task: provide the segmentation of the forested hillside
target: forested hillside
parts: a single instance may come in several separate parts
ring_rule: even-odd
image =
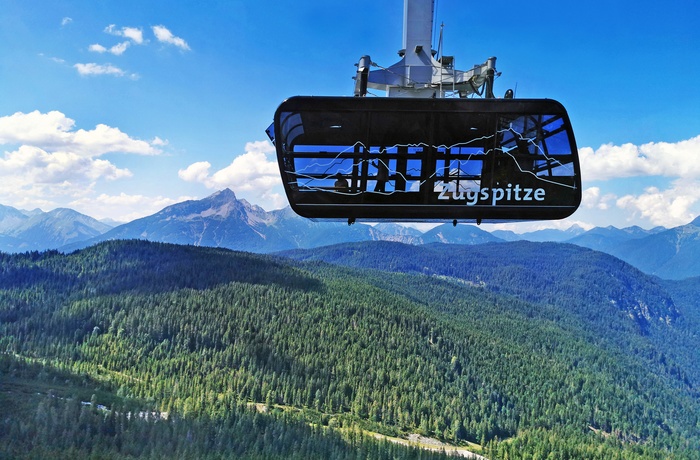
[[[513,295],[527,301],[565,306],[573,301],[591,307],[579,312],[583,315],[604,314],[619,311],[632,315],[641,329],[656,323],[670,324],[678,315],[672,298],[655,279],[612,256],[569,244],[537,243],[524,241],[496,244],[460,245],[430,244],[416,247],[398,243],[380,241],[342,244],[311,250],[289,251],[281,254],[300,260],[314,261],[321,260],[331,263],[361,268],[373,268],[378,270],[448,277],[462,280],[476,286],[481,286],[493,292]],[[604,303],[611,307],[609,311],[596,312]]]
[[[151,408],[155,402],[119,396],[105,389],[109,385],[92,380],[84,374],[81,376],[0,354],[0,412],[3,416],[0,434],[0,458],[66,459],[171,458],[214,459],[226,458],[245,459],[347,459],[366,458],[443,459],[443,454],[375,439],[356,428],[340,431],[309,423],[301,413],[285,412],[264,406],[262,410],[241,400],[222,416],[183,417],[175,411],[163,413]]]
[[[488,458],[619,458],[700,458],[700,405],[691,380],[669,358],[657,357],[638,318],[624,322],[635,309],[615,307],[611,326],[599,331],[580,313],[547,299],[568,297],[577,306],[600,315],[597,296],[585,297],[585,290],[550,284],[543,299],[489,291],[454,275],[437,276],[358,269],[215,249],[131,241],[107,242],[69,255],[52,252],[0,256],[0,349],[4,354],[2,398],[12,401],[22,375],[40,374],[46,394],[51,386],[69,386],[62,397],[44,397],[31,412],[8,404],[0,405],[3,444],[23,449],[22,441],[44,428],[42,448],[50,448],[59,413],[71,413],[83,430],[83,442],[65,446],[57,441],[56,449],[85,451],[100,433],[110,456],[126,454],[108,420],[128,411],[121,406],[131,404],[177,416],[139,428],[133,420],[134,430],[149,430],[153,437],[204,439],[203,444],[181,446],[232,454],[217,441],[231,427],[275,427],[275,434],[249,428],[251,436],[262,436],[261,445],[286,442],[300,432],[300,444],[275,453],[280,459],[294,455],[324,458],[329,451],[309,448],[315,443],[335,445],[359,427],[397,436],[418,433],[453,443],[479,442]],[[106,410],[81,416],[70,389],[82,386],[104,389]],[[664,313],[664,324],[676,322],[678,312],[662,287],[652,285],[644,298],[655,300],[648,328],[657,327],[657,313]],[[355,439],[359,449],[390,455],[388,446]],[[393,458],[425,455],[391,446]],[[246,455],[272,459],[253,443]],[[266,416],[246,411],[251,402],[267,409]],[[148,455],[169,456],[155,447]],[[627,353],[627,346],[639,346],[639,353]],[[313,430],[298,421],[314,422]]]
[[[422,274],[433,277],[450,279],[482,288],[493,293],[510,295],[539,305],[551,305],[576,317],[580,328],[589,331],[598,341],[615,347],[625,354],[634,354],[649,362],[649,366],[661,366],[667,374],[679,377],[695,388],[700,386],[700,336],[700,322],[692,319],[700,313],[699,279],[676,282],[659,280],[610,255],[569,244],[521,242],[467,246],[434,244],[416,247],[398,243],[382,242],[349,243],[321,248],[311,251],[298,250],[283,253],[298,260],[321,261],[348,266],[372,268],[385,271]]]

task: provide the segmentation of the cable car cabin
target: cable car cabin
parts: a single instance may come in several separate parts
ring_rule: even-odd
[[[562,219],[572,214],[581,202],[581,176],[574,134],[566,110],[558,101],[543,99],[433,99],[322,97],[293,97],[282,103],[276,111],[270,136],[275,144],[283,183],[292,209],[301,216],[318,219],[377,220],[429,221],[442,220],[488,222],[515,220]]]

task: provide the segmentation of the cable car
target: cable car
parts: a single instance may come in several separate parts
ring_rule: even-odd
[[[454,58],[443,56],[437,59],[430,49],[433,0],[405,0],[404,49],[400,51],[401,61],[390,68],[370,72],[371,59],[364,55],[358,64],[354,97],[328,97],[298,96],[289,98],[278,107],[268,133],[275,145],[283,185],[291,207],[299,215],[315,219],[347,219],[350,224],[357,220],[432,221],[500,222],[514,220],[545,220],[566,218],[577,209],[581,200],[581,178],[576,142],[568,115],[562,104],[552,99],[516,99],[510,91],[503,99],[493,97],[495,57],[466,72],[454,70]],[[388,97],[366,97],[368,89],[386,90]],[[485,98],[468,97],[485,93]]]

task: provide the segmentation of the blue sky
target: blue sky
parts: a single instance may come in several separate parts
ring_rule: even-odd
[[[402,42],[403,0],[313,1],[309,0],[181,1],[78,1],[0,0],[0,203],[23,209],[69,207],[94,217],[125,221],[148,215],[180,200],[201,198],[229,186],[240,197],[269,210],[286,206],[273,151],[264,132],[281,100],[294,95],[352,95],[355,64],[364,53],[385,68],[397,61]],[[571,226],[678,226],[700,215],[700,36],[700,2],[693,0],[659,1],[560,1],[502,2],[490,6],[468,0],[436,0],[436,18],[444,24],[444,53],[455,56],[455,66],[464,71],[494,55],[497,59],[496,95],[516,87],[516,97],[557,99],[568,108],[582,158],[584,199],[581,207],[569,220],[512,226],[516,230]]]

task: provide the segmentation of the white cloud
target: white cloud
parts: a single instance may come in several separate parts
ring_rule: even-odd
[[[117,67],[110,64],[102,65],[95,63],[76,63],[73,67],[77,69],[78,73],[82,76],[110,75],[121,77],[126,75],[125,71]]]
[[[581,206],[585,208],[594,209],[605,210],[609,209],[612,203],[614,203],[617,197],[613,194],[610,193],[606,194],[601,193],[601,189],[598,187],[591,187],[584,190],[583,189]]]
[[[138,44],[142,44],[144,40],[143,39],[143,33],[141,29],[128,27],[123,27],[123,36],[130,39],[134,42]]]
[[[83,156],[72,152],[62,151],[49,152],[41,148],[34,146],[23,145],[13,152],[5,152],[4,158],[0,158],[0,177],[4,176],[6,181],[14,181],[19,180],[26,183],[37,184],[51,184],[82,183],[91,182],[98,179],[107,179],[112,180],[132,176],[128,169],[119,169],[108,161]]]
[[[148,42],[144,38],[142,29],[135,27],[118,27],[114,24],[110,24],[104,30],[105,33],[115,36],[126,38],[127,40],[113,45],[110,47],[95,42],[87,47],[90,52],[101,54],[109,53],[115,56],[122,56],[132,44],[142,45]],[[73,65],[81,76],[94,76],[109,75],[117,77],[127,77],[133,80],[139,79],[139,75],[135,73],[129,73],[121,68],[109,63],[100,64],[98,63],[78,63]],[[189,46],[184,39],[174,36],[165,26],[160,25],[152,27],[153,32],[159,42],[173,45],[183,50],[190,50]]]
[[[130,42],[126,41],[128,42],[123,42],[113,46],[109,50],[111,54],[117,55],[121,55],[125,52],[128,47],[130,43]]]
[[[210,188],[216,187],[216,185],[211,182],[209,176],[209,169],[211,168],[211,164],[206,161],[194,163],[184,169],[179,170],[178,175],[181,179],[190,182],[195,182],[202,183]]]
[[[183,196],[176,198],[172,198],[161,196],[152,197],[138,194],[132,195],[126,194],[122,192],[118,195],[113,195],[101,194],[96,197],[83,197],[69,202],[68,206],[92,217],[99,219],[110,218],[120,222],[127,222],[156,213],[164,208],[173,204],[188,200],[196,199],[195,197]]]
[[[64,17],[61,22],[61,26],[65,26],[69,24],[73,21],[72,18],[68,17]]]
[[[77,199],[91,194],[96,184],[102,181],[111,181],[131,177],[132,172],[99,157],[108,153],[151,155],[159,154],[160,150],[147,142],[133,138],[116,128],[101,124],[91,130],[75,129],[75,122],[58,111],[43,113],[35,111],[27,114],[19,112],[10,116],[0,117],[0,144],[11,147],[0,159],[0,202],[20,206],[26,206],[62,200],[66,197]]]
[[[588,188],[583,192],[582,208],[600,211],[609,211],[618,215],[611,214],[610,218],[624,218],[631,223],[640,224],[639,219],[655,225],[670,227],[686,224],[698,215],[700,200],[700,135],[689,139],[674,143],[662,142],[653,142],[637,146],[630,143],[618,146],[610,144],[603,145],[596,150],[586,147],[579,150],[583,180],[590,182],[596,182],[602,186]],[[616,194],[604,192],[606,186],[604,182],[622,178],[643,187],[643,191],[639,193]],[[672,179],[671,185],[666,187],[648,186],[651,177],[658,179],[662,177]]]
[[[219,189],[230,188],[242,197],[267,209],[277,209],[283,207],[287,204],[285,197],[277,191],[281,185],[278,166],[274,155],[275,149],[269,141],[248,142],[245,147],[245,153],[235,158],[230,165],[210,174],[211,164],[205,161],[194,163],[178,172],[179,177],[184,181],[200,183],[211,189]],[[272,154],[272,158],[267,157]]]
[[[21,144],[37,146],[48,151],[63,151],[72,152],[84,157],[94,157],[108,153],[119,152],[146,155],[156,155],[162,152],[148,142],[132,138],[117,128],[99,124],[92,130],[88,131],[81,129],[74,131],[75,121],[67,117],[59,111],[44,113],[34,111],[29,113],[18,112],[10,116],[0,117],[0,144]]]
[[[96,52],[101,54],[107,52],[111,53],[111,54],[119,56],[123,54],[129,46],[130,42],[126,41],[115,45],[108,49],[100,44],[94,44],[90,45],[88,49],[93,52]]]
[[[99,44],[93,44],[88,47],[89,51],[100,53],[104,53],[108,50],[105,47]]]
[[[697,214],[692,208],[700,199],[700,184],[696,181],[679,179],[673,183],[671,188],[664,190],[654,187],[649,187],[640,195],[626,195],[618,199],[616,203],[618,207],[631,212],[634,218],[646,218],[654,225],[660,225],[666,227],[673,227],[689,223]]]
[[[116,36],[127,38],[128,40],[116,44],[108,48],[98,43],[93,44],[88,47],[89,51],[102,54],[109,53],[120,57],[129,47],[132,43],[143,44],[143,34],[142,30],[138,28],[128,27],[117,28],[113,23],[105,28],[104,32]],[[110,74],[122,76],[124,72],[117,68],[111,65],[101,66],[97,66],[97,64],[77,64],[76,67],[82,75],[93,75]],[[77,67],[79,66],[89,66],[87,67]]]
[[[0,160],[0,202],[18,207],[32,208],[50,206],[54,207],[66,198],[74,198],[89,195],[98,181],[119,179],[132,176],[128,169],[119,168],[106,160],[84,157],[65,151],[50,152],[34,146],[23,145],[13,152],[7,152]]]
[[[642,176],[689,177],[700,178],[700,135],[688,140],[672,143],[661,142],[644,144],[640,146],[629,144],[618,146],[610,144],[603,145],[596,150],[586,147],[579,149],[579,153],[581,161],[582,176],[588,180],[608,180],[616,178]]]
[[[162,25],[152,27],[153,32],[159,42],[173,45],[184,50],[190,50],[189,46],[184,39],[174,36],[166,27]]]
[[[105,28],[104,32],[112,35],[127,38],[137,44],[143,44],[144,40],[143,37],[143,33],[140,28],[130,27],[123,27],[119,29],[113,24],[111,24]]]
[[[58,111],[53,111],[46,113],[42,113],[38,111],[27,113],[18,112],[8,116],[0,117],[0,144],[27,143],[34,145],[59,145],[64,142],[70,130],[72,130],[75,124],[74,120],[67,117],[62,113]]]

